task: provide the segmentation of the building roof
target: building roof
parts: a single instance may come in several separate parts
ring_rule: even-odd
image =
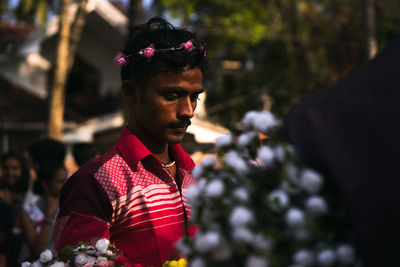
[[[47,123],[47,101],[28,92],[16,83],[5,78],[0,75],[0,130],[36,130],[41,131],[46,129]],[[82,117],[74,113],[69,109],[67,108],[65,112],[66,120],[83,121]]]
[[[0,21],[0,51],[6,50],[8,45],[13,45],[23,40],[24,39],[31,33],[37,29],[37,26],[28,24],[26,23],[13,23],[4,21]]]

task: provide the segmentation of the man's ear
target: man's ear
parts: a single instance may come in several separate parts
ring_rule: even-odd
[[[140,88],[133,82],[129,80],[126,80],[122,82],[122,94],[125,100],[128,104],[128,105],[133,104],[135,104],[138,100],[140,96]]]

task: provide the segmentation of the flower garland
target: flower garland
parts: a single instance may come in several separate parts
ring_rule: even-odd
[[[147,267],[140,264],[131,264],[127,257],[123,256],[110,242],[109,240],[103,238],[97,241],[95,245],[88,242],[80,242],[74,246],[68,246],[62,249],[62,250],[58,255],[53,253],[52,251],[48,249],[42,252],[39,259],[33,262],[26,262],[22,263],[22,267]],[[161,267],[185,267],[189,264],[186,259],[182,258],[183,259],[167,261]]]
[[[138,51],[137,54],[149,60],[154,56],[156,52],[170,51],[183,50],[189,52],[190,52],[196,49],[196,48],[194,44],[194,40],[189,40],[185,42],[180,44],[179,47],[175,47],[156,49],[154,44],[153,43],[146,47]],[[118,66],[123,67],[127,65],[128,64],[130,55],[126,55],[122,52],[118,52],[114,59],[114,61]],[[204,57],[208,54],[205,48],[200,44],[198,49],[202,52]]]
[[[39,259],[33,262],[26,262],[22,263],[22,267],[65,267],[69,266],[86,267],[108,267],[112,266],[117,267],[126,267],[131,266],[128,261],[128,258],[122,255],[108,240],[103,238],[97,241],[95,245],[88,242],[81,242],[74,246],[68,246],[62,249],[62,251],[57,255],[52,253],[52,251],[48,249],[42,252]]]

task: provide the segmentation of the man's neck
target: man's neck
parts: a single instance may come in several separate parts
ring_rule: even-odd
[[[152,154],[162,162],[165,163],[169,161],[170,160],[168,147],[169,149],[168,143],[160,142],[155,141],[154,139],[150,137],[150,135],[133,127],[128,124],[128,127],[131,132],[147,147]]]

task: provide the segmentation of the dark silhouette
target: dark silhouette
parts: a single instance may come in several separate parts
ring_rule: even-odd
[[[349,75],[333,86],[319,92],[297,106],[288,115],[283,126],[282,133],[297,149],[300,156],[334,183],[342,195],[350,213],[350,218],[356,233],[361,254],[367,266],[400,266],[399,242],[400,238],[400,176],[399,172],[400,156],[400,40],[396,40],[369,63]]]

